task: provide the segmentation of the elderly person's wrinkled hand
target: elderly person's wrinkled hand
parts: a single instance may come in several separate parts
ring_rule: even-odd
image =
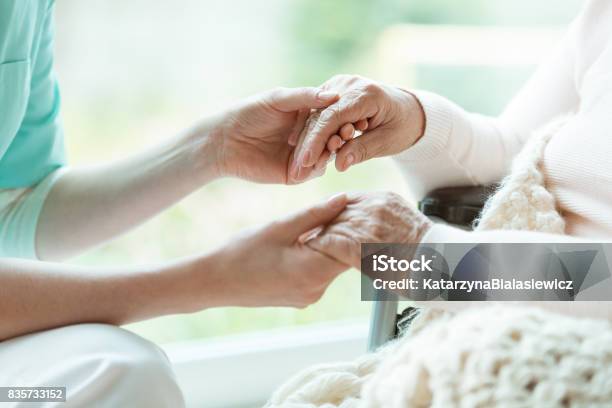
[[[348,195],[349,202],[345,210],[314,238],[308,240],[307,245],[316,250],[350,266],[360,269],[361,257],[360,249],[361,243],[419,243],[432,224],[430,220],[408,203],[400,196],[394,193],[384,192],[380,193],[353,193]]]
[[[338,101],[323,109],[316,123],[299,142],[289,172],[291,179],[297,181],[310,174],[307,170],[313,168],[329,152],[336,153],[336,168],[343,172],[353,165],[372,158],[396,154],[412,146],[424,134],[425,118],[422,107],[414,95],[407,91],[358,76],[346,75],[334,76],[320,88],[339,93],[340,97]],[[355,137],[357,131],[362,132],[361,136]]]

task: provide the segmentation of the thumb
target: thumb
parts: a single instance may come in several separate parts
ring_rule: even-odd
[[[306,109],[318,109],[327,107],[338,100],[339,96],[336,92],[324,90],[315,87],[285,88],[281,87],[270,91],[265,97],[266,100],[273,108],[282,112],[291,112]]]
[[[334,196],[325,202],[316,205],[307,209],[302,210],[278,222],[274,223],[273,227],[276,233],[289,240],[294,241],[298,239],[301,235],[318,227],[323,226],[329,223],[339,215],[343,211],[347,204],[348,200],[345,194],[341,193]]]
[[[384,156],[386,153],[388,143],[389,131],[385,129],[376,129],[365,133],[361,136],[352,139],[343,145],[337,153],[335,162],[337,170],[341,171],[345,171],[352,166],[375,157]]]

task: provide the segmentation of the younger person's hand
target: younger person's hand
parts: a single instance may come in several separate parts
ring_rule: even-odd
[[[214,277],[207,273],[203,276],[208,283],[213,282],[214,286],[219,288],[213,296],[219,299],[203,299],[208,305],[217,306],[283,306],[304,307],[317,301],[323,294],[331,282],[342,272],[346,270],[348,266],[318,251],[312,249],[303,243],[304,237],[318,228],[322,228],[344,210],[348,199],[342,193],[325,202],[300,211],[290,216],[257,229],[246,232],[232,241],[214,254],[215,264],[210,270],[214,271]]]
[[[236,177],[260,183],[271,183],[290,184],[303,181],[314,175],[313,168],[303,169],[300,180],[289,178],[289,166],[293,156],[298,137],[311,111],[327,107],[339,98],[335,91],[309,87],[302,88],[277,88],[251,97],[242,101],[219,118],[220,125],[211,135],[217,157],[219,175]]]

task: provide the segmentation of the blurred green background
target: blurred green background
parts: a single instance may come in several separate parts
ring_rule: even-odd
[[[560,33],[579,9],[581,1],[525,0],[438,0],[416,1],[386,0],[235,0],[127,1],[115,0],[63,0],[57,3],[57,69],[63,90],[64,116],[70,162],[78,166],[124,156],[182,130],[194,121],[242,97],[275,86],[317,85],[337,73],[357,73],[377,79],[440,92],[470,110],[496,115],[534,68],[520,48],[513,50],[517,63],[500,65],[486,61],[465,63],[461,55],[475,52],[468,43],[453,44],[454,33],[466,28],[502,27],[524,39],[530,35],[525,26]],[[341,175],[331,165],[325,177],[299,186],[259,186],[235,180],[219,180],[207,186],[148,223],[73,261],[85,265],[118,265],[166,261],[177,257],[208,250],[227,240],[243,228],[268,221],[341,190],[394,190],[410,197],[392,162],[382,159],[358,166]],[[365,319],[371,305],[360,301],[359,278],[356,270],[339,277],[319,303],[303,310],[284,308],[249,309],[233,308],[210,310],[191,315],[165,317],[128,326],[147,338],[162,343],[341,319]],[[435,50],[419,50],[415,43],[427,48],[430,37],[412,28],[416,23],[444,33],[449,42],[436,43]],[[443,57],[451,48],[460,55],[451,61]],[[413,43],[406,56],[398,51],[403,43]]]

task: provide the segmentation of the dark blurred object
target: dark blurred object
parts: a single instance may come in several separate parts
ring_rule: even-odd
[[[419,210],[429,217],[436,217],[449,224],[466,228],[471,228],[475,220],[480,213],[488,197],[495,192],[497,185],[484,187],[480,186],[441,188],[433,191],[420,201],[418,205]]]

